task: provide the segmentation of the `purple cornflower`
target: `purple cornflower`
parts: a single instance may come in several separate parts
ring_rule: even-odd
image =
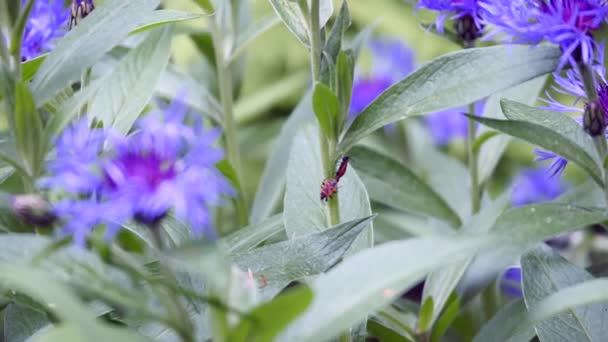
[[[574,97],[575,99],[573,103],[569,105],[558,102],[548,91],[546,94],[546,99],[541,99],[545,104],[544,109],[566,113],[577,113],[581,114],[585,112],[594,109],[601,114],[603,112],[606,122],[606,113],[608,113],[608,89],[606,85],[604,61],[604,43],[600,42],[594,59],[590,61],[592,69],[595,74],[597,82],[598,101],[596,105],[588,100],[583,81],[578,68],[570,69],[564,73],[554,72],[555,84],[552,89],[558,93]],[[536,160],[540,161],[553,160],[548,170],[551,177],[561,174],[567,165],[568,161],[562,157],[552,152],[539,150],[534,150],[537,156]],[[579,117],[574,119],[581,124],[583,124],[583,117]],[[576,105],[582,102],[586,105],[584,110]],[[587,125],[583,125],[586,130],[588,129]]]
[[[566,184],[558,177],[547,177],[547,170],[540,168],[523,169],[513,182],[513,188],[511,201],[513,206],[520,206],[528,204],[549,201],[558,197],[566,189]]]
[[[499,279],[499,285],[501,292],[505,295],[510,298],[521,298],[523,294],[522,289],[522,269],[518,266],[513,266],[506,269]]]
[[[485,0],[420,0],[416,6],[416,9],[424,8],[430,10],[438,12],[435,24],[438,32],[443,33],[446,19],[450,19],[455,20],[455,27],[456,33],[463,42],[472,45],[472,42],[483,34],[485,10],[482,4]]]
[[[139,120],[134,133],[126,137],[114,133],[89,128],[83,119],[70,127],[58,138],[56,159],[49,164],[50,177],[42,180],[41,185],[46,188],[62,188],[65,192],[77,195],[75,199],[68,199],[56,206],[55,213],[65,222],[64,233],[72,234],[76,243],[82,245],[87,235],[97,224],[107,224],[107,237],[111,239],[123,224],[133,219],[154,229],[171,209],[179,219],[190,224],[195,235],[213,235],[209,211],[210,205],[221,205],[225,195],[234,195],[234,189],[214,166],[223,158],[223,152],[212,145],[220,135],[219,130],[204,131],[199,117],[192,127],[184,123],[192,118],[187,114],[188,108],[181,102],[176,100],[163,112],[153,113]],[[101,151],[106,136],[107,148]]]
[[[495,29],[487,38],[498,35],[504,41],[536,45],[544,40],[559,45],[563,52],[559,68],[561,70],[565,63],[570,62],[574,67],[579,62],[588,63],[593,59],[594,51],[597,45],[593,37],[593,32],[599,29],[606,18],[608,11],[606,0],[495,0],[482,2],[482,6],[488,11],[484,18],[487,23],[494,25]]]
[[[424,119],[437,145],[446,145],[459,138],[463,138],[467,137],[468,131],[468,119],[462,114],[468,112],[468,108],[465,107],[461,108],[456,108],[428,114]],[[484,101],[479,101],[475,103],[475,114],[480,116],[483,111],[485,103]]]
[[[40,55],[53,49],[55,41],[66,33],[65,29],[69,16],[69,11],[64,6],[64,0],[36,0],[33,5],[30,15],[26,23],[22,44],[22,59],[23,61],[32,59]],[[21,0],[22,6],[26,6],[27,0]]]

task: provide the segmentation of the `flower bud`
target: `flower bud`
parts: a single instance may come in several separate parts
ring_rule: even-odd
[[[69,26],[70,30],[74,26],[78,24],[78,21],[84,18],[94,10],[95,8],[93,0],[73,0],[71,7],[70,21]]]
[[[483,26],[478,27],[475,22],[474,18],[470,15],[464,15],[456,20],[454,24],[454,28],[458,37],[460,38],[466,47],[472,47],[476,39],[482,36],[483,32]]]
[[[590,101],[585,104],[585,109],[583,119],[583,127],[586,132],[593,137],[598,136],[604,134],[606,128],[605,115],[603,110],[601,106],[598,101]]]
[[[39,196],[35,194],[24,194],[22,195],[18,195],[13,198],[11,205],[13,212],[23,221],[28,224],[42,226],[49,226],[53,224],[57,218],[48,202],[47,202]]]

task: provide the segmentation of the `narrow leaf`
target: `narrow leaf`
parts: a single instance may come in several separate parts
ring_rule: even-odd
[[[445,220],[455,227],[460,226],[460,219],[439,195],[418,176],[398,161],[362,146],[357,146],[349,152],[352,164],[358,171],[371,196],[374,200],[397,209],[401,209],[416,213],[426,214],[430,216]]]
[[[593,279],[593,276],[583,269],[570,263],[554,251],[545,246],[540,246],[522,256],[523,288],[525,302],[527,307],[532,308],[548,296],[564,288]],[[545,341],[598,341],[608,334],[608,328],[605,324],[608,314],[608,303],[599,303],[569,310],[541,323],[535,326],[540,340]]]
[[[238,266],[245,270],[250,270],[259,283],[262,282],[260,291],[263,298],[268,299],[275,295],[292,281],[324,272],[334,265],[341,259],[360,233],[371,223],[372,216],[347,222],[323,232],[258,248],[247,252],[234,255],[231,258]]]
[[[439,57],[425,65],[384,92],[359,115],[348,129],[340,143],[339,150],[345,152],[360,140],[375,130],[388,124],[412,116],[464,105],[488,96],[496,92],[519,84],[555,70],[561,54],[557,47],[543,45],[534,49],[521,45],[502,45],[492,47],[467,49]]]
[[[153,30],[142,44],[128,53],[117,67],[108,75],[103,86],[99,91],[91,106],[91,117],[96,118],[103,122],[105,127],[113,127],[122,134],[126,134],[151,98],[161,74],[168,63],[171,38],[171,28],[159,28]]]
[[[119,43],[133,30],[138,27],[138,22],[158,5],[159,0],[140,0],[136,1],[108,0],[101,5],[74,28],[63,38],[46,58],[32,81],[31,90],[39,106],[49,101],[56,92],[69,85],[69,82],[78,79],[85,70],[99,60],[106,52]]]
[[[313,109],[320,125],[328,139],[334,139],[337,133],[336,130],[340,116],[340,104],[337,97],[328,87],[321,83],[316,83],[313,93]]]
[[[475,117],[470,117],[487,126],[539,146],[542,148],[552,151],[569,160],[575,163],[585,170],[599,185],[603,184],[602,177],[602,173],[596,161],[597,155],[589,151],[571,136],[555,130],[546,126],[526,121],[512,120],[500,120]],[[570,118],[565,119],[572,121]]]

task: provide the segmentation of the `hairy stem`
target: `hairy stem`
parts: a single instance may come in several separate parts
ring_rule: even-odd
[[[480,211],[480,186],[478,178],[478,163],[477,156],[474,149],[475,138],[476,134],[475,129],[475,121],[469,117],[468,122],[468,131],[467,146],[469,170],[470,174],[471,190],[471,201],[472,213],[475,214]],[[469,106],[469,115],[475,115],[475,104],[471,103]]]
[[[244,191],[244,178],[241,156],[239,149],[237,138],[237,132],[233,109],[234,105],[234,100],[232,78],[232,72],[229,64],[224,57],[223,36],[217,27],[213,27],[213,31],[214,35],[213,39],[217,68],[217,75],[221,102],[223,109],[223,120],[225,144],[227,156],[228,160],[234,169],[238,183],[240,187],[240,192],[235,200],[235,209],[239,226],[243,227],[248,224],[248,208]]]

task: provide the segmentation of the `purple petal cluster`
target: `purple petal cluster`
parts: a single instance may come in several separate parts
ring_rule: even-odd
[[[35,0],[32,10],[26,24],[22,44],[22,60],[29,60],[53,49],[55,41],[66,33],[65,28],[69,19],[69,10],[65,8],[63,0]],[[26,6],[27,0],[21,0],[22,6]]]
[[[178,219],[190,224],[195,235],[213,235],[209,206],[221,205],[224,197],[234,195],[234,190],[228,181],[214,166],[223,159],[223,152],[212,145],[221,133],[217,130],[204,131],[200,118],[191,125],[186,124],[194,119],[188,115],[188,109],[181,101],[175,101],[162,112],[153,113],[139,120],[134,133],[125,137],[110,131],[89,128],[85,119],[81,120],[66,129],[57,141],[56,157],[48,165],[49,177],[41,180],[40,186],[51,189],[61,189],[72,196],[56,206],[55,212],[65,223],[64,232],[73,235],[76,243],[82,245],[87,235],[96,225],[105,224],[108,238],[112,238],[124,223],[134,220],[154,228],[172,210]]]
[[[564,192],[566,188],[565,182],[559,177],[547,177],[547,170],[540,168],[523,169],[513,182],[513,188],[511,201],[513,206],[520,206],[528,204],[541,202],[550,201],[556,198]]]
[[[561,73],[559,72],[554,73],[555,84],[551,88],[558,93],[576,98],[571,104],[564,104],[555,99],[548,91],[546,94],[546,99],[541,99],[545,104],[542,108],[553,111],[567,113],[576,113],[581,114],[585,111],[578,105],[582,102],[586,104],[588,100],[583,81],[578,68],[574,68]],[[598,101],[605,115],[608,113],[608,88],[605,77],[604,56],[604,44],[602,41],[598,46],[594,59],[590,61],[597,83]],[[552,161],[547,171],[551,177],[561,174],[566,167],[568,162],[566,159],[552,152],[539,150],[535,150],[536,158],[537,161]],[[575,120],[582,125],[582,117],[576,117]]]
[[[438,15],[436,19],[436,27],[439,32],[444,32],[445,21],[449,18],[454,20],[468,17],[472,19],[477,30],[481,31],[483,28],[483,16],[486,14],[482,3],[488,0],[420,0],[416,6],[416,9],[423,8],[438,12]]]
[[[494,25],[495,29],[487,38],[497,36],[504,41],[536,45],[542,41],[547,41],[559,45],[563,52],[559,70],[569,61],[573,65],[579,62],[587,63],[593,59],[595,49],[597,45],[592,34],[599,29],[608,14],[608,8],[605,0],[494,0],[483,2],[482,6],[488,11],[484,18],[487,23]]]

